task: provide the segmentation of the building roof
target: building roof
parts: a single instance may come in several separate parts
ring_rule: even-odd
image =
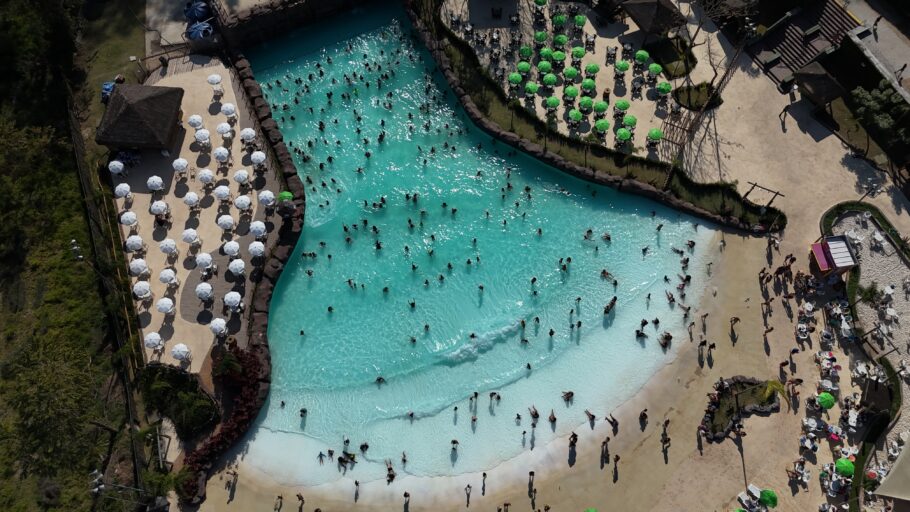
[[[109,147],[118,148],[159,149],[168,147],[178,124],[184,91],[180,88],[127,84],[118,84],[114,90],[96,133],[96,142]]]
[[[814,61],[795,72],[794,77],[801,90],[814,102],[819,105],[825,105],[845,94],[845,90],[837,80],[827,72],[821,64],[816,61]]]
[[[835,268],[855,267],[856,262],[848,245],[847,239],[843,236],[825,237],[825,244],[833,262]]]
[[[664,35],[670,30],[686,23],[686,19],[675,5],[669,0],[627,0],[621,4],[623,8],[642,31],[657,35]]]

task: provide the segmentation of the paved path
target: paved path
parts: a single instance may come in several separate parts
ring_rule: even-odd
[[[910,39],[898,27],[910,28],[910,21],[891,9],[886,3],[879,0],[848,0],[846,6],[849,12],[865,26],[872,30],[872,36],[864,39],[880,60],[890,69],[895,71],[910,62]],[[905,70],[902,76],[902,86],[910,92],[910,70]],[[874,27],[876,19],[881,16],[879,23]]]

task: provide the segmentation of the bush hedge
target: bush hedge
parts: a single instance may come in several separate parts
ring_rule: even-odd
[[[190,439],[205,432],[215,425],[218,417],[218,409],[212,398],[200,389],[197,377],[177,368],[167,365],[151,363],[139,374],[139,385],[147,408],[156,410],[173,422],[178,435],[182,439]]]

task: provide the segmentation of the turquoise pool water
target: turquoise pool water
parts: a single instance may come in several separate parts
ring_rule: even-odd
[[[309,179],[306,227],[295,254],[281,277],[271,304],[269,335],[273,360],[272,392],[249,447],[248,461],[283,483],[320,484],[343,477],[336,464],[316,462],[319,452],[341,453],[345,437],[360,463],[346,475],[364,481],[385,476],[384,459],[392,459],[399,474],[440,475],[485,470],[585,423],[584,408],[601,416],[633,394],[672,354],[662,352],[655,337],[665,329],[685,337],[681,308],[668,305],[664,290],[677,294],[681,257],[670,248],[684,248],[693,282],[685,303],[696,303],[704,273],[702,255],[713,231],[693,226],[696,221],[652,202],[579,181],[495,142],[468,122],[441,77],[427,74],[433,64],[428,54],[409,39],[406,18],[398,8],[380,6],[358,11],[271,42],[248,54],[287,140],[310,157],[296,156],[301,175]],[[647,325],[648,340],[635,340],[640,319],[661,319],[660,327]],[[542,420],[532,436],[527,408],[535,404]],[[575,392],[574,405],[566,407],[560,395],[569,389]],[[545,419],[552,407],[560,420],[553,429]],[[602,310],[614,295],[619,302],[606,317]],[[600,278],[606,268],[619,282]],[[401,451],[408,453],[408,465],[400,467]],[[472,406],[468,398],[476,390],[481,398]],[[458,453],[451,452],[450,440],[459,439]],[[502,396],[497,404],[488,397],[493,390]],[[358,448],[362,441],[370,444],[365,455]]]

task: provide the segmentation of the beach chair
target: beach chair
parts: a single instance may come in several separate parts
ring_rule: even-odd
[[[751,508],[752,502],[752,501],[749,497],[746,492],[741,492],[737,497],[738,501],[747,509]]]
[[[750,495],[757,499],[758,498],[760,497],[761,489],[753,484],[751,483],[750,483],[747,488],[748,491]]]

